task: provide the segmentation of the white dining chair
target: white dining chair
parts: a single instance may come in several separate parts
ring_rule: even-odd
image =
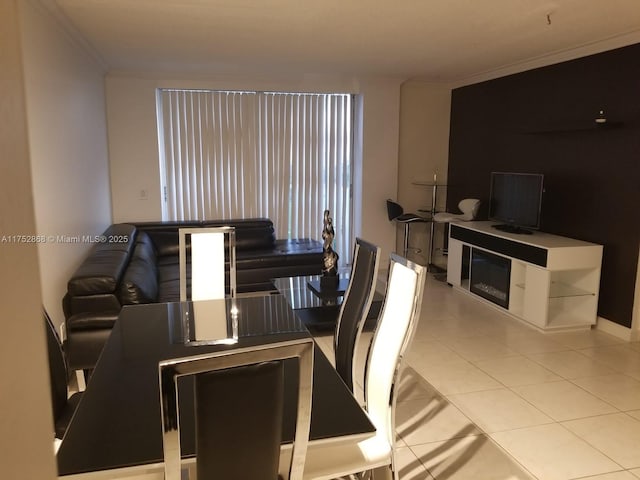
[[[399,479],[395,456],[395,409],[398,383],[401,374],[403,357],[412,339],[419,317],[426,274],[426,268],[410,261],[392,253],[386,294],[380,318],[367,356],[364,389],[367,414],[377,430],[374,436],[356,443],[337,446],[328,446],[320,444],[309,444],[305,466],[304,480],[327,480],[376,469],[383,467],[385,473],[392,476],[394,480]]]
[[[235,228],[227,225],[222,227],[179,228],[179,265],[180,301],[191,301],[221,299],[227,296],[234,298],[236,293],[235,246]],[[228,283],[226,279],[228,275]]]

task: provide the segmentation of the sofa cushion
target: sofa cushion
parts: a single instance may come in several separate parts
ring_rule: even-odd
[[[236,251],[242,251],[258,249],[268,249],[272,248],[275,242],[275,231],[271,219],[243,219],[228,221],[223,220],[207,221],[202,222],[202,227],[217,227],[231,225],[235,227],[235,239]]]
[[[137,239],[137,231],[136,227],[130,224],[123,223],[121,224],[113,224],[108,227],[102,235],[102,241],[95,246],[96,250],[99,251],[104,250],[125,251],[131,253]]]
[[[236,229],[235,236],[235,241],[236,251],[241,250],[248,250],[268,248],[273,247],[275,240],[275,236],[273,228],[268,229],[262,228],[253,228],[249,229]]]
[[[179,255],[179,236],[177,231],[151,231],[148,232],[154,243],[158,257],[173,256]]]
[[[317,264],[319,274],[322,266],[322,245],[317,241],[309,239],[291,239],[289,240],[276,240],[273,248],[238,252],[236,256],[236,268],[238,271],[243,270],[267,268],[278,266],[312,265]]]
[[[158,293],[158,273],[156,261],[156,253],[155,248],[148,235],[144,232],[140,232],[137,242],[128,267],[120,286],[119,293],[120,301],[123,305],[127,305],[149,303],[157,301]]]
[[[115,293],[109,293],[89,295],[82,295],[74,296],[67,294],[64,299],[63,304],[66,318],[78,313],[87,312],[113,312],[118,313],[122,307],[117,296]]]
[[[92,312],[90,313],[84,313],[76,314],[67,319],[66,325],[68,330],[73,331],[92,329],[99,329],[112,328],[118,316],[118,313],[106,312]]]
[[[178,279],[173,280],[169,280],[165,281],[159,283],[158,298],[158,302],[175,302],[180,301],[180,283]]]

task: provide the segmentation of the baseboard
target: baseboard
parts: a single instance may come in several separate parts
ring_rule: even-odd
[[[596,329],[626,341],[640,341],[640,330],[634,330],[611,321],[602,317],[597,317]]]

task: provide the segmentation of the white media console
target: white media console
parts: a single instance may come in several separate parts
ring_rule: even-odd
[[[493,228],[497,221],[451,222],[449,234],[447,282],[456,288],[499,306],[512,316],[523,320],[544,331],[590,328],[596,321],[603,245],[537,232],[528,235],[503,232]]]

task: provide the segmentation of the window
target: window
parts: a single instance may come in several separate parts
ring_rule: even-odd
[[[164,192],[163,220],[193,220],[267,217],[273,219],[277,238],[320,238],[323,225],[323,211],[330,209],[336,234],[334,248],[341,256],[341,265],[349,264],[353,241],[352,214],[352,157],[353,97],[348,94],[326,94],[220,91],[160,89],[157,96],[161,179]]]

